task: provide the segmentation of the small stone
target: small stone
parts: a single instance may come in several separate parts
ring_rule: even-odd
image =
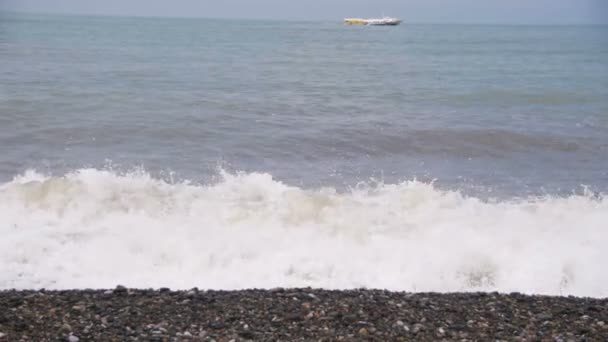
[[[444,335],[445,334],[445,330],[444,329],[440,327],[441,328],[437,328],[439,329],[437,330],[440,335]]]
[[[401,327],[404,326],[404,322],[400,320],[399,319],[396,323],[396,325]]]
[[[601,321],[597,322],[596,324],[600,326],[604,326],[605,324],[605,322]]]
[[[189,331],[185,331],[183,334],[184,337],[191,338],[192,336],[192,335]]]
[[[27,323],[21,319],[17,319],[13,324],[16,330],[19,331],[23,331],[27,329]],[[12,310],[13,311],[15,311],[14,307]]]
[[[424,325],[420,324],[421,323],[416,323],[415,325],[414,323],[413,329],[413,333],[418,333],[418,332],[423,330],[425,329]]]
[[[79,338],[77,336],[71,335],[68,337],[68,341],[71,342],[79,342]]]
[[[358,332],[359,335],[366,336],[369,334],[368,330],[365,328],[361,328]]]
[[[61,331],[67,333],[72,332],[72,328],[69,324],[65,323],[61,326]]]
[[[285,316],[285,318],[289,321],[301,321],[302,319],[301,314],[297,313],[290,313]]]
[[[4,334],[6,333],[0,332],[0,338],[2,338],[8,335]]]
[[[120,294],[127,293],[127,288],[125,286],[119,285],[113,290],[112,294]]]
[[[85,309],[86,308],[82,305],[76,305],[72,307],[73,310],[80,311],[84,311]]]
[[[538,315],[537,318],[542,321],[550,320],[552,319],[552,315],[547,313],[542,313]]]
[[[244,338],[245,339],[252,339],[256,336],[250,331],[249,331],[245,330],[247,331],[242,331],[239,333],[240,337]]]

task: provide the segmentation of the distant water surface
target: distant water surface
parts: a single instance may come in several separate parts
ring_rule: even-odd
[[[188,179],[200,180],[217,172],[217,165],[233,170],[267,172],[286,182],[314,187],[321,185],[344,186],[377,177],[389,182],[417,178],[436,179],[440,185],[453,188],[479,186],[512,195],[576,190],[582,183],[600,191],[608,188],[608,27],[586,27],[406,25],[395,27],[350,27],[337,22],[293,22],[269,21],[92,17],[3,14],[0,24],[0,78],[3,90],[0,94],[0,140],[3,151],[0,155],[0,178],[7,180],[29,168],[55,173],[86,167],[105,167],[110,161],[122,170],[142,166],[151,172],[172,171]]]

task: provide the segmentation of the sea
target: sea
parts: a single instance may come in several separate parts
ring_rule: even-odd
[[[280,21],[185,18],[152,18],[0,13],[0,289],[60,289],[111,288],[115,286],[220,289],[303,287],[334,289],[373,288],[397,291],[442,292],[490,291],[604,297],[608,295],[608,26],[520,26],[408,24],[392,27],[347,26],[341,21]]]

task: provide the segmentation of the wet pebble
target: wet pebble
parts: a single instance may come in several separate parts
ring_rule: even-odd
[[[112,290],[52,291],[0,291],[0,307],[11,308],[0,312],[0,341],[43,341],[50,340],[79,341],[134,340],[147,341],[214,340],[223,342],[249,340],[422,340],[505,340],[509,339],[567,341],[573,340],[608,341],[608,301],[604,299],[565,297],[527,296],[519,294],[418,294],[371,290],[330,291],[306,289],[290,289],[223,291],[206,291],[136,290],[118,286]]]

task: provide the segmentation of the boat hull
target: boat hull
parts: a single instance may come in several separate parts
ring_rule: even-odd
[[[400,24],[402,22],[398,19],[394,18],[384,18],[380,19],[368,19],[367,21],[367,25],[376,26],[396,26]]]
[[[372,19],[352,18],[348,18],[344,19],[345,24],[352,25],[358,25],[381,26],[396,26],[400,24],[401,20],[394,18],[385,17],[380,19]]]

